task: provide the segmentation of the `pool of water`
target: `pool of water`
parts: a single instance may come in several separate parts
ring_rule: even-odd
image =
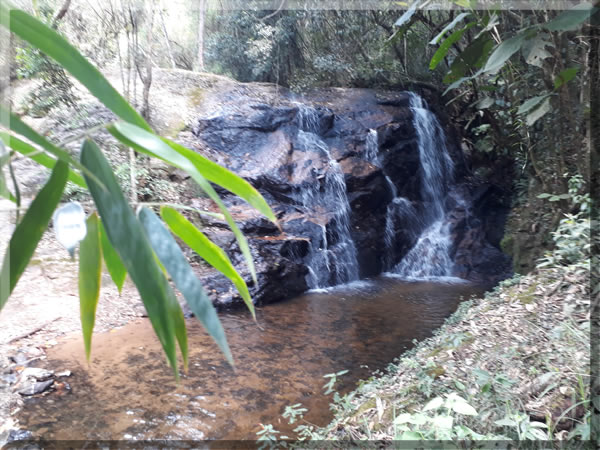
[[[48,353],[48,367],[58,370],[69,369],[74,373],[68,380],[72,391],[27,400],[19,419],[22,427],[45,439],[139,439],[224,440],[255,439],[261,423],[270,424],[289,435],[291,429],[281,417],[286,405],[300,403],[310,411],[304,417],[310,424],[325,425],[331,418],[329,404],[332,397],[323,394],[326,374],[345,370],[349,373],[340,378],[337,388],[342,393],[354,388],[358,380],[368,378],[373,371],[384,368],[412,345],[412,340],[426,338],[455,310],[461,300],[481,294],[487,287],[451,281],[405,281],[389,276],[324,291],[311,292],[291,300],[257,309],[258,327],[245,310],[221,313],[221,317],[236,364],[235,372],[226,362],[213,342],[194,318],[188,320],[190,368],[177,384],[148,320],[141,320],[111,332],[94,335],[91,365],[86,364],[81,336],[66,339]]]

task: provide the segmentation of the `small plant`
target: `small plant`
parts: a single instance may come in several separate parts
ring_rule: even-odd
[[[347,371],[349,370],[344,370],[337,372],[338,373],[327,374],[322,377],[327,378],[329,378],[329,380],[323,387],[325,390],[325,395],[328,395],[334,392],[334,387],[337,381],[337,377],[344,375],[349,372]]]
[[[551,434],[541,430],[548,429],[547,425],[541,422],[531,421],[529,415],[521,412],[514,412],[506,416],[506,417],[495,422],[496,425],[506,427],[510,429],[514,429],[516,432],[518,440],[548,440],[551,438]]]
[[[258,437],[257,441],[261,441],[261,445],[257,448],[260,450],[267,448],[287,447],[287,443],[281,440],[290,438],[286,436],[276,436],[282,433],[278,432],[280,431],[275,430],[271,424],[263,425],[265,424],[260,424],[261,430],[256,433]]]
[[[568,178],[569,191],[566,195],[539,194],[538,198],[548,198],[549,201],[570,200],[573,208],[578,210],[576,214],[567,214],[561,219],[557,228],[552,234],[555,245],[554,250],[545,254],[539,261],[537,268],[553,266],[567,266],[582,269],[589,270],[589,259],[591,255],[591,247],[589,206],[591,201],[589,193],[580,194],[585,184],[582,176],[578,174]]]
[[[461,416],[478,416],[477,411],[463,398],[455,392],[451,392],[444,397],[436,397],[429,401],[421,411],[416,413],[404,413],[395,418],[393,423],[395,439],[402,440],[424,440],[428,439],[447,440],[482,439],[484,436],[477,433],[461,423]],[[433,416],[425,413],[436,412]]]
[[[286,406],[285,410],[282,416],[287,419],[290,424],[294,424],[298,417],[301,419],[308,410],[299,403],[290,406]]]

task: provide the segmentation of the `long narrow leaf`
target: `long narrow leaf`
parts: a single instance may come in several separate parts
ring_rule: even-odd
[[[176,286],[182,293],[191,310],[204,326],[220,348],[229,362],[233,367],[233,359],[227,342],[226,336],[216,311],[204,289],[175,240],[157,216],[149,208],[140,208],[138,215],[154,250],[171,276]]]
[[[171,230],[208,263],[232,281],[255,319],[255,313],[253,304],[246,284],[242,277],[238,274],[226,253],[209,239],[181,214],[177,211],[168,207],[163,207],[161,210],[161,216],[165,221]]]
[[[118,254],[111,245],[101,220],[99,225],[103,259],[108,271],[120,294],[126,278],[127,272]]]
[[[22,11],[10,8],[4,1],[0,1],[0,15],[9,14],[10,31],[18,36],[56,61],[81,83],[108,108],[119,117],[126,121],[133,123],[149,131],[149,126],[139,113],[133,108],[89,61],[73,46],[63,37],[54,30],[35,18]]]
[[[90,359],[92,335],[95,322],[96,310],[100,292],[102,255],[100,242],[98,214],[94,212],[86,221],[87,234],[80,244],[79,267],[79,280],[80,317],[82,328],[86,357],[88,361]]]
[[[44,232],[47,228],[53,213],[61,198],[67,180],[68,166],[65,162],[59,161],[56,165],[48,181],[32,202],[21,222],[17,226],[10,240],[8,248],[3,261],[1,278],[3,287],[0,291],[0,310],[2,309],[8,298],[28,264]]]
[[[208,180],[226,189],[245,200],[252,206],[279,227],[279,225],[276,217],[267,203],[260,193],[247,181],[229,170],[192,150],[163,137],[162,140],[193,163],[200,173]]]
[[[578,5],[562,13],[552,20],[541,26],[550,31],[568,31],[576,29],[584,22],[590,18],[592,14],[596,12],[598,8],[593,6],[589,3],[586,2]]]
[[[106,188],[104,189],[85,174],[86,182],[102,219],[109,241],[117,252],[132,280],[137,287],[148,314],[149,318],[165,352],[169,363],[177,376],[176,350],[174,325],[169,306],[169,296],[174,295],[166,279],[155,261],[155,255],[143,231],[142,227],[127,202],[107,161],[95,143],[87,139],[83,144],[81,152],[81,162],[99,178]]]
[[[200,173],[192,162],[163,141],[158,136],[147,132],[133,125],[125,123],[118,123],[108,128],[109,132],[122,142],[138,151],[163,160],[174,166],[186,171],[202,189],[217,205],[225,217],[236,238],[238,244],[248,266],[252,277],[255,283],[257,282],[254,263],[251,255],[249,246],[245,237],[233,219],[227,208],[222,201],[212,186],[204,176]]]
[[[4,106],[0,104],[0,123],[7,128],[18,134],[23,136],[43,148],[50,153],[55,156],[60,160],[86,173],[88,177],[94,178],[95,176],[84,167],[65,150],[56,146],[39,134],[17,116],[13,113],[8,111]],[[99,182],[96,178],[95,182]]]
[[[0,132],[0,138],[5,144],[5,145],[38,163],[43,166],[52,169],[56,163],[56,159],[49,156],[45,153],[40,153],[36,148],[25,142],[5,132]],[[86,189],[86,185],[82,176],[74,171],[69,170],[68,180]]]
[[[440,46],[436,52],[431,59],[429,68],[432,70],[436,68],[437,66],[448,53],[452,45],[458,41],[468,29],[474,26],[476,22],[471,22],[464,27],[452,33]]]
[[[454,20],[444,27],[444,29],[433,39],[428,43],[431,45],[437,44],[446,33],[447,32],[453,29],[456,25],[456,24],[466,17],[470,15],[470,13],[468,12],[463,12],[454,18]]]

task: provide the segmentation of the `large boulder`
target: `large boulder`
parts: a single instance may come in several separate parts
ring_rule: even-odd
[[[320,267],[308,267],[317,252],[331,251],[337,243],[342,205],[316,204],[313,200],[327,190],[326,184],[341,172],[348,206],[350,235],[356,248],[359,277],[374,276],[396,264],[414,245],[423,226],[417,218],[428,208],[421,197],[421,167],[417,138],[408,93],[362,89],[323,89],[304,96],[301,100],[286,90],[269,85],[237,85],[234,90],[207,92],[189,133],[179,136],[184,143],[245,178],[263,194],[278,217],[280,229],[224,189],[219,191],[248,239],[255,260],[258,283],[253,282],[232,234],[225,222],[210,218],[204,223],[209,237],[223,247],[248,284],[255,303],[267,303],[291,297],[309,289],[308,279],[316,272],[335,271],[336,255],[320,259]],[[451,156],[460,167],[459,177],[446,199],[454,245],[452,251],[458,276],[478,281],[497,281],[507,275],[510,269],[504,270],[508,259],[498,248],[507,209],[497,201],[498,194],[493,187],[467,186],[461,150],[454,143],[455,139],[449,142]],[[215,302],[227,304],[241,300],[231,284],[223,275],[208,273],[202,278]],[[369,156],[369,136],[373,136],[373,130],[377,132],[377,158]],[[386,227],[395,231],[394,239],[386,239]],[[389,210],[397,211],[390,222]],[[335,283],[333,274],[328,278],[323,278]]]

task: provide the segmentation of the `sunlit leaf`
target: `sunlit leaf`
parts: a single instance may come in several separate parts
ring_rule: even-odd
[[[544,100],[550,96],[552,94],[545,94],[543,95],[534,97],[524,102],[519,108],[517,112],[519,114],[525,114],[527,113],[542,102]]]
[[[175,240],[157,216],[150,210],[146,208],[140,208],[138,215],[153,248],[177,287],[182,293],[190,308],[219,346],[229,362],[233,365],[233,361],[223,328],[220,322],[216,311],[204,289]]]
[[[111,245],[101,220],[99,225],[103,259],[108,271],[120,294],[126,278],[127,272],[118,254]]]
[[[245,282],[235,269],[226,253],[209,239],[181,214],[177,211],[168,207],[163,207],[161,210],[161,215],[171,230],[208,263],[232,281],[252,314],[255,317],[254,309],[247,286]]]
[[[437,409],[442,406],[444,400],[440,397],[435,397],[435,398],[431,400],[427,403],[423,409],[423,411],[433,410]]]
[[[415,0],[411,5],[407,11],[395,22],[395,26],[401,27],[401,26],[405,25],[409,21],[416,11],[420,3],[422,3],[422,0]]]
[[[61,198],[68,177],[68,165],[60,160],[56,165],[48,181],[40,191],[32,202],[23,218],[14,231],[4,257],[0,278],[3,286],[0,290],[0,310],[1,310],[28,264],[40,239],[47,228],[53,213]]]
[[[179,153],[186,157],[206,179],[228,190],[243,199],[274,223],[279,226],[276,217],[267,203],[259,192],[247,181],[234,173],[207,158],[192,150],[165,138],[161,139]]]
[[[173,319],[169,305],[169,296],[174,296],[173,292],[155,260],[155,255],[141,226],[127,202],[107,161],[95,143],[89,139],[84,141],[81,152],[81,162],[99,178],[106,188],[102,189],[96,182],[84,174],[89,189],[100,214],[108,239],[119,255],[122,262],[139,292],[151,322],[171,366],[177,376],[175,333]]]
[[[5,132],[0,132],[0,138],[7,146],[47,168],[52,169],[56,163],[56,159],[49,156],[44,152],[40,152],[36,148],[25,142]],[[85,181],[81,175],[71,170],[69,172],[68,180],[84,188],[86,187]]]
[[[484,72],[495,73],[502,68],[509,58],[517,52],[521,47],[526,36],[526,32],[522,32],[502,42],[490,55],[484,68]]]
[[[150,130],[149,126],[139,113],[132,107],[90,62],[73,46],[63,37],[54,30],[37,19],[22,11],[10,8],[5,2],[0,2],[0,16],[9,17],[9,30],[56,61],[75,78],[80,82],[109,109],[122,119],[145,129]]]
[[[81,242],[79,256],[79,280],[80,318],[81,322],[85,348],[86,358],[89,362],[91,351],[91,342],[100,290],[101,282],[101,268],[102,256],[100,243],[98,215],[94,212],[86,221],[87,232],[85,237]]]
[[[460,14],[454,18],[454,20],[449,23],[436,37],[429,42],[430,45],[437,44],[446,33],[447,32],[451,30],[462,20],[466,17],[470,15],[470,13],[462,13]]]
[[[255,268],[253,260],[247,240],[233,219],[233,218],[215,190],[205,177],[200,173],[195,164],[191,162],[188,158],[176,150],[177,144],[173,143],[168,144],[158,137],[130,124],[120,122],[108,128],[111,133],[118,139],[130,146],[141,152],[161,159],[180,169],[185,170],[202,189],[217,205],[225,217],[226,220],[233,232],[250,271],[252,277],[255,283],[257,282]]]
[[[542,104],[531,112],[526,116],[526,122],[528,126],[532,126],[535,122],[546,114],[550,111],[550,98],[547,98]]]
[[[458,401],[452,404],[452,410],[459,414],[466,415],[476,416],[478,414],[476,410],[472,406],[465,402]]]

